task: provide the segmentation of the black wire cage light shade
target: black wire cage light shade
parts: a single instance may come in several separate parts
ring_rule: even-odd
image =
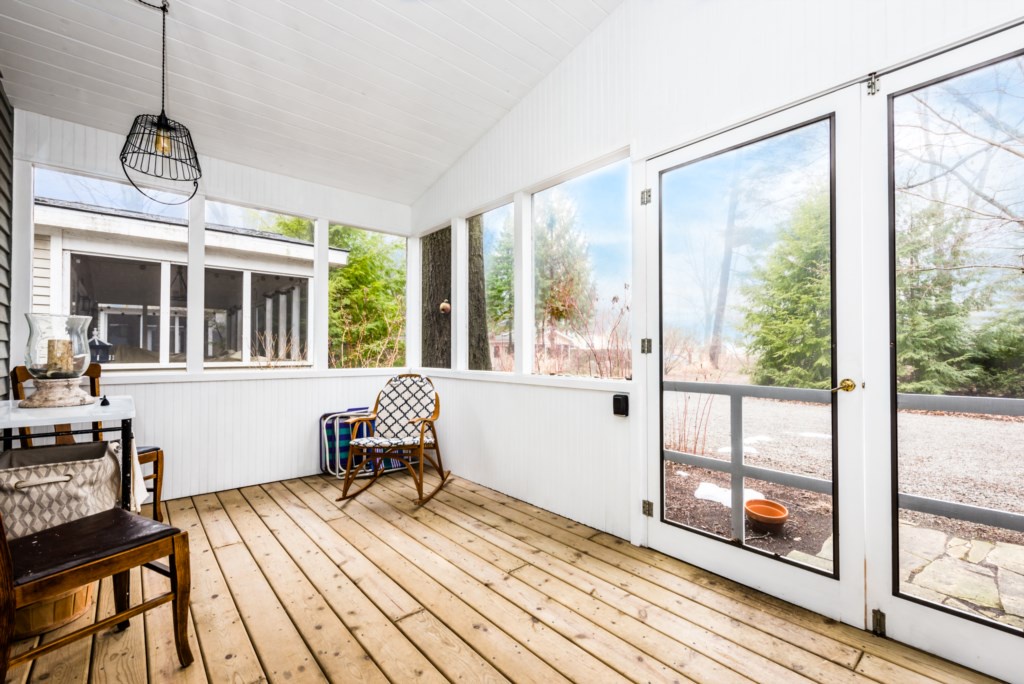
[[[136,116],[120,153],[120,159],[126,177],[137,190],[150,199],[165,204],[181,204],[190,200],[198,190],[198,181],[203,175],[189,129],[182,124],[167,117],[165,110],[166,76],[166,20],[169,7],[167,0],[158,5],[138,0],[142,4],[161,10],[162,16],[162,42],[161,107],[160,115],[142,114]],[[129,169],[154,177],[175,182],[192,183],[192,193],[180,202],[167,202],[145,192],[129,174]]]

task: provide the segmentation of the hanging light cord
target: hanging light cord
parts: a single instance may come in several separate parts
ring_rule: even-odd
[[[169,0],[161,0],[160,4],[155,4],[146,0],[135,0],[141,5],[161,11],[162,15],[161,74],[161,108],[157,124],[167,126],[168,122],[165,111],[167,60],[166,33],[166,25],[169,8]],[[125,174],[130,183],[142,194],[153,201],[168,205],[177,205],[187,203],[196,193],[198,189],[198,181],[193,181],[193,193],[180,202],[167,202],[149,194],[136,184],[135,180],[130,176],[125,167]],[[122,164],[124,167],[124,160],[122,156]]]
[[[161,75],[161,114],[163,115],[165,111],[166,80],[167,64],[166,56],[167,52],[166,45],[166,23],[169,6],[168,0],[163,0],[159,5],[148,2],[145,0],[136,0],[137,2],[150,8],[160,10],[162,14],[162,52]]]

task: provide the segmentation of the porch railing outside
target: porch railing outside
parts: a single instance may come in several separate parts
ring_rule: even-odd
[[[706,394],[728,396],[730,401],[730,460],[726,461],[706,456],[663,449],[664,458],[672,462],[731,474],[731,527],[733,540],[743,540],[744,524],[743,482],[746,477],[829,495],[833,493],[833,481],[746,464],[743,457],[743,402],[745,398],[769,399],[830,405],[832,396],[829,390],[675,381],[663,381],[663,392]],[[1024,515],[1015,513],[909,494],[898,493],[900,508],[1024,533]],[[1024,415],[1024,399],[908,394],[897,394],[897,409],[959,413],[1019,416]]]

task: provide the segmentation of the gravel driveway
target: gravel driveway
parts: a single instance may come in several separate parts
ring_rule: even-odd
[[[899,479],[901,492],[1024,514],[1024,418],[1013,418],[912,411],[900,411],[897,418],[900,447]],[[746,463],[831,480],[831,418],[829,406],[748,398],[743,401],[743,424]],[[703,448],[704,455],[729,460],[729,397],[671,393],[666,395],[665,422],[668,446],[682,443],[684,435],[690,452]],[[873,455],[888,462],[889,453]],[[697,449],[692,449],[696,437]]]

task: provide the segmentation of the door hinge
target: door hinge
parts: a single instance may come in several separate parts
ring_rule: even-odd
[[[653,505],[652,501],[646,500],[642,500],[642,514],[647,517],[653,517]]]
[[[641,341],[641,354],[648,354],[652,353],[652,338],[643,338]]]
[[[879,609],[872,609],[872,625],[871,630],[874,635],[881,637],[885,637],[886,633],[886,616],[884,612]]]
[[[641,191],[640,200],[641,205],[647,205],[651,203],[652,193],[650,188]]]
[[[868,95],[874,95],[878,94],[879,90],[879,79],[877,73],[873,73],[869,74],[867,82],[867,91]]]

